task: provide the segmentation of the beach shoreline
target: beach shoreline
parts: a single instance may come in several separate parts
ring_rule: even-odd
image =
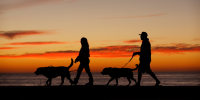
[[[109,86],[99,85],[89,86],[79,85],[77,86],[26,86],[0,86],[1,96],[2,94],[1,98],[23,100],[38,100],[36,99],[42,100],[42,99],[46,100],[50,99],[59,100],[67,99],[72,100],[70,99],[75,99],[100,100],[152,100],[182,100],[199,100],[198,94],[198,90],[200,90],[200,86],[157,86],[159,87],[151,86],[143,86],[139,87],[133,86]]]

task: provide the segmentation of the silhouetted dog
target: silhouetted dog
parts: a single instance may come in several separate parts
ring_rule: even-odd
[[[73,81],[72,81],[70,77],[70,73],[69,69],[72,67],[73,63],[73,59],[71,59],[71,64],[67,67],[63,66],[53,67],[54,66],[46,67],[41,67],[37,69],[35,73],[37,75],[41,75],[39,74],[43,75],[49,79],[46,81],[46,85],[48,86],[52,86],[51,85],[52,78],[56,78],[57,76],[61,76],[61,84],[59,85],[63,85],[65,76],[70,82],[72,84]]]
[[[131,80],[130,79],[134,80],[136,84],[136,81],[133,77],[133,71],[138,69],[139,65],[137,64],[136,63],[136,68],[135,69],[125,68],[111,68],[113,67],[104,68],[102,72],[100,72],[104,75],[108,75],[112,78],[108,81],[107,85],[109,85],[109,84],[114,78],[116,81],[116,85],[118,85],[118,78],[122,77],[126,77],[127,78],[129,82],[128,87],[131,83]]]

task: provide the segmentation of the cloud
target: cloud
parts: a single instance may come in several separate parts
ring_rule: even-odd
[[[108,17],[103,17],[106,19],[130,19],[139,18],[143,18],[156,17],[167,15],[166,13],[159,13],[155,14],[151,14],[145,15],[131,16],[122,16]]]
[[[125,41],[122,42],[126,43],[134,43],[143,42],[140,40],[129,40]]]
[[[127,57],[131,57],[132,53],[140,51],[140,46],[134,45],[117,45],[115,46],[108,46],[104,47],[92,48],[90,50],[90,56],[93,57]],[[74,57],[78,56],[79,51],[67,50],[65,51],[50,51],[43,53],[34,53],[19,55],[0,55],[0,58],[24,58],[28,57],[35,58],[59,58]],[[200,45],[196,45],[180,43],[178,44],[174,44],[170,46],[153,46],[152,48],[152,52],[155,53],[174,54],[176,54],[188,52],[200,52]]]
[[[66,50],[68,51],[50,51],[43,53],[29,53],[21,55],[0,55],[0,58],[61,58],[72,57],[76,57],[78,55],[78,51]]]
[[[0,47],[0,50],[4,50],[13,49],[20,48],[18,47]]]
[[[91,57],[127,57],[131,55],[133,51],[137,50],[139,47],[135,45],[122,45],[120,46],[109,46],[105,47],[93,48],[90,49],[90,53]],[[29,57],[34,58],[59,58],[74,57],[78,56],[79,51],[67,50],[65,51],[50,51],[43,53],[32,53],[20,55],[0,55],[0,58],[25,58]],[[134,48],[136,49],[133,49]]]
[[[21,8],[28,7],[32,6],[39,5],[47,3],[63,2],[72,3],[76,1],[79,1],[77,0],[19,0],[21,1],[15,0],[17,1],[3,3],[2,1],[1,5],[0,3],[1,9],[5,10],[9,10]]]
[[[154,52],[167,53],[177,53],[192,52],[200,52],[200,45],[196,44],[195,45],[182,43],[177,43],[179,44],[174,44],[170,46],[156,46],[152,47],[152,51]]]
[[[40,31],[0,31],[0,37],[9,39],[13,39],[19,37],[31,35],[36,35],[43,34],[46,32]]]
[[[50,41],[46,42],[22,42],[10,43],[6,45],[42,45],[55,44],[66,44],[68,42],[63,42],[53,41]]]
[[[118,45],[114,46],[110,46],[95,48],[89,50],[94,51],[107,52],[115,52],[118,51],[116,52],[121,51],[132,51],[133,48],[137,48],[138,50],[139,46],[135,45]]]
[[[91,53],[91,57],[128,57],[133,53],[131,52],[135,52],[139,51],[139,46],[135,45],[117,45],[115,46],[109,46],[96,48],[90,49]]]
[[[200,38],[194,38],[193,41],[198,42],[200,41]]]

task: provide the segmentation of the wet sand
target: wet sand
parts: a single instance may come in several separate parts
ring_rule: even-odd
[[[199,93],[200,87],[198,86],[161,86],[157,87],[151,86],[143,86],[139,87],[133,86],[110,86],[97,85],[93,86],[53,86],[49,87],[45,86],[1,86],[0,89],[1,93],[1,97],[0,98],[5,98],[0,100],[4,100],[9,99],[18,100],[69,100],[98,100],[200,100]]]

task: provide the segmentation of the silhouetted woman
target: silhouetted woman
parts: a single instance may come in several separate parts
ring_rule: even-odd
[[[90,60],[89,59],[90,55],[89,50],[89,45],[87,40],[84,36],[82,39],[81,37],[81,44],[82,46],[79,52],[79,54],[75,60],[75,64],[76,62],[80,62],[79,69],[78,67],[76,78],[75,77],[74,82],[75,86],[77,84],[81,74],[82,71],[85,67],[85,70],[87,73],[89,77],[89,82],[85,85],[93,85],[93,80],[92,73],[90,71],[89,64]]]

